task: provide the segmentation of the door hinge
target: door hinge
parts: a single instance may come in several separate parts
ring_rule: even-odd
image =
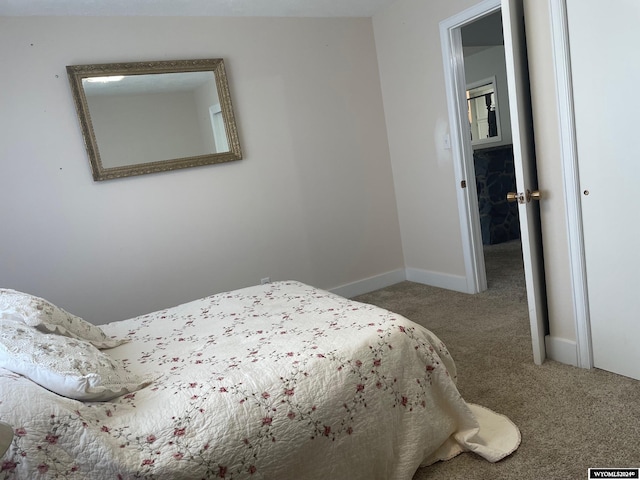
[[[462,180],[460,183],[461,188],[463,188],[463,189],[467,187],[467,185],[466,180]]]

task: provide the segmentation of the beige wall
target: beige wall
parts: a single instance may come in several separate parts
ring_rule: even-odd
[[[131,17],[125,18],[61,17],[0,17],[0,106],[0,155],[2,247],[0,251],[0,286],[32,292],[96,323],[118,320],[221,291],[259,283],[261,278],[295,279],[328,289],[403,270],[403,259],[371,19],[299,19]],[[75,64],[224,57],[245,159],[239,162],[96,183],[92,180],[64,66]]]
[[[464,290],[466,286],[459,217],[455,190],[456,186],[451,150],[445,149],[444,137],[449,131],[449,124],[439,32],[439,22],[477,3],[471,0],[449,2],[428,2],[416,0],[400,0],[373,18],[381,81],[400,223],[405,263],[409,272],[415,272],[417,278],[427,282]]]
[[[406,267],[458,276],[464,276],[463,255],[452,158],[449,150],[443,149],[442,136],[449,132],[449,126],[438,23],[478,3],[474,1],[427,2],[415,0],[400,0],[374,18],[374,28],[381,74],[381,79]],[[525,0],[529,57],[531,73],[539,183],[544,195],[541,212],[551,336],[572,343],[575,339],[563,187],[558,135],[548,3],[537,0]]]

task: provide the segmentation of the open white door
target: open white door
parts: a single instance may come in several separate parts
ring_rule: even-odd
[[[523,0],[484,0],[479,3],[440,23],[445,79],[451,129],[451,141],[457,180],[461,185],[458,194],[465,263],[470,294],[486,290],[486,279],[480,232],[476,191],[469,179],[474,178],[471,146],[462,141],[468,134],[467,102],[465,92],[464,63],[460,28],[502,8],[505,56],[512,128],[512,137],[517,188],[523,201],[519,206],[520,223],[534,362],[541,365],[545,358],[546,291],[544,285],[544,279],[539,206],[527,192],[536,192],[537,180],[534,150],[529,82],[524,27]]]
[[[509,94],[515,171],[517,190],[516,198],[519,204],[519,214],[527,296],[531,328],[534,362],[541,365],[545,358],[545,326],[547,313],[541,238],[537,183],[529,82],[524,25],[523,0],[502,0],[502,10],[505,56]]]

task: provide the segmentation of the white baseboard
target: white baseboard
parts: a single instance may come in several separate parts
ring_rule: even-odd
[[[418,269],[409,268],[395,270],[330,289],[331,292],[342,296],[348,298],[367,293],[407,280],[423,284],[465,293],[474,293],[468,291],[466,277],[447,274]]]
[[[578,366],[577,346],[576,342],[557,337],[553,337],[548,334],[545,338],[546,357],[564,364],[575,366]]]
[[[399,269],[372,277],[367,278],[331,289],[330,290],[331,292],[344,297],[349,298],[393,285],[394,284],[399,283],[407,279],[404,269]]]
[[[465,276],[459,276],[412,268],[406,268],[406,280],[441,288],[466,293],[473,293],[468,290],[467,280]]]

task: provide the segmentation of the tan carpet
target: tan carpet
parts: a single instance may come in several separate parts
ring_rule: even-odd
[[[468,295],[409,282],[405,282],[355,298],[399,313],[431,330],[445,342],[457,364],[459,391],[468,402],[480,404],[509,417],[522,431],[522,444],[514,454],[498,463],[492,464],[471,453],[465,453],[447,462],[443,462],[418,470],[413,480],[440,479],[586,479],[588,467],[640,467],[640,382],[596,369],[589,371],[547,360],[541,367],[533,364],[520,246],[517,241],[485,248],[489,290],[477,295]]]

